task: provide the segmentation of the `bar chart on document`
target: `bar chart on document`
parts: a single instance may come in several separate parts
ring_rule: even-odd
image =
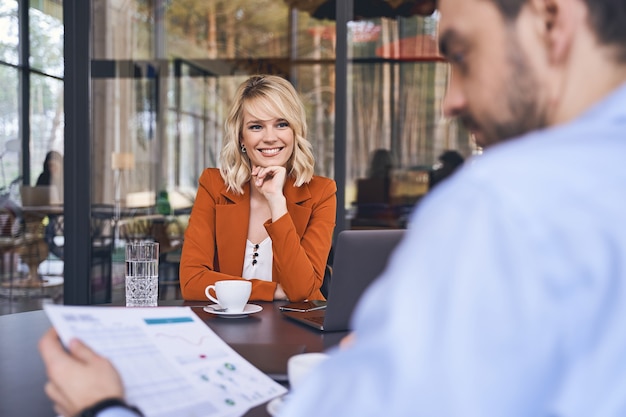
[[[96,351],[109,359],[120,373],[125,386],[128,401],[138,406],[147,417],[182,417],[186,416],[229,417],[243,414],[250,408],[268,401],[285,393],[286,389],[253,366],[233,350],[207,326],[187,307],[134,308],[112,307],[84,307],[53,305],[45,305],[45,311],[65,344],[72,338],[79,338]]]

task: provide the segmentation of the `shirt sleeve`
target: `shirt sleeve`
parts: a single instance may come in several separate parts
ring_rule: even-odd
[[[97,415],[97,417],[137,417],[137,414],[126,408],[117,406],[109,407],[101,411]]]
[[[553,350],[555,335],[550,310],[536,265],[550,269],[536,254],[544,233],[520,207],[515,200],[505,201],[495,193],[465,184],[463,189],[444,184],[413,214],[409,229],[382,275],[365,293],[358,305],[353,323],[356,341],[349,349],[332,351],[329,360],[322,364],[291,398],[283,410],[282,417],[411,415],[416,416],[508,416],[549,415],[532,407],[550,393],[549,385],[559,361]]]

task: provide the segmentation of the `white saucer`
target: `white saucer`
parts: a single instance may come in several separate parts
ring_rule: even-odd
[[[259,312],[263,309],[261,306],[254,304],[246,304],[243,311],[241,312],[217,311],[216,312],[215,308],[219,309],[220,308],[219,304],[213,304],[206,306],[202,309],[209,313],[217,315],[222,317],[229,318],[239,318],[248,316],[249,314],[253,314]]]
[[[266,409],[270,416],[277,416],[279,412],[283,406],[286,399],[289,394],[285,394],[272,400],[267,404]]]

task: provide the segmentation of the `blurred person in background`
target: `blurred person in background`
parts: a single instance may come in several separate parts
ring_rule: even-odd
[[[431,190],[439,183],[454,173],[464,162],[464,157],[458,152],[454,150],[447,150],[438,157],[438,162],[429,173],[429,190]]]

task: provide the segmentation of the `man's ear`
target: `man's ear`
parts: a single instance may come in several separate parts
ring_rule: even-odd
[[[538,7],[544,22],[545,37],[548,49],[548,57],[551,63],[558,63],[566,60],[575,37],[580,20],[576,18],[576,11],[581,9],[572,7],[573,0],[530,0]]]

